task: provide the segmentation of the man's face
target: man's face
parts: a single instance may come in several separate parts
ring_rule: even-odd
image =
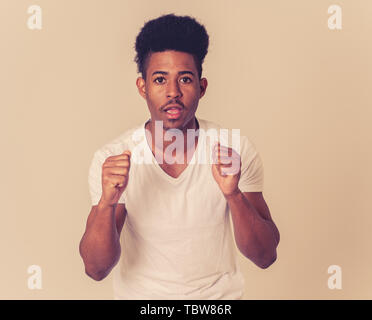
[[[137,86],[141,95],[146,99],[151,116],[152,121],[163,120],[163,126],[165,130],[175,128],[182,129],[187,127],[194,118],[198,105],[199,99],[204,95],[207,85],[207,80],[204,78],[199,80],[198,74],[194,59],[192,55],[184,52],[169,50],[168,51],[152,53],[148,59],[146,73],[146,82],[141,76],[137,80]]]

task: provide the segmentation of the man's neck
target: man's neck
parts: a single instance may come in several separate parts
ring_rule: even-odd
[[[178,128],[172,132],[172,129],[165,128],[160,124],[155,124],[150,118],[150,121],[146,123],[145,127],[151,134],[152,148],[153,152],[156,150],[164,152],[169,145],[175,143],[177,140],[177,143],[181,143],[185,154],[189,148],[196,148],[197,143],[198,139],[198,135],[196,134],[187,135],[187,130],[194,130],[195,133],[199,128],[199,124],[196,118],[194,117],[182,128]],[[172,138],[170,142],[169,139],[165,140],[165,136],[168,130],[168,132]]]

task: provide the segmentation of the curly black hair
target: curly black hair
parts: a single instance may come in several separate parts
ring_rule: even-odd
[[[189,16],[177,16],[173,14],[167,14],[147,22],[142,28],[136,39],[135,44],[136,55],[135,60],[138,68],[138,72],[141,73],[143,78],[146,79],[146,62],[151,53],[156,52],[161,52],[167,50],[174,50],[188,53],[193,55],[198,72],[199,78],[201,78],[202,72],[202,64],[208,51],[209,37],[204,26],[199,23],[193,18]]]

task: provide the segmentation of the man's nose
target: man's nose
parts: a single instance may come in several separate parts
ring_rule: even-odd
[[[174,98],[181,97],[182,95],[178,81],[169,81],[169,82],[166,89],[167,89],[166,95],[167,93],[167,98]]]

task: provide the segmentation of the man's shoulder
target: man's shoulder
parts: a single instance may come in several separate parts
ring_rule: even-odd
[[[142,135],[144,122],[140,124],[135,126],[131,128],[126,130],[119,135],[102,146],[98,149],[97,149],[95,153],[107,158],[107,157],[120,154],[126,150],[131,150],[137,141],[139,136]]]
[[[219,124],[213,121],[205,119],[199,118],[197,118],[197,119],[199,123],[199,129],[205,129],[203,130],[214,129],[219,129],[223,127]]]

